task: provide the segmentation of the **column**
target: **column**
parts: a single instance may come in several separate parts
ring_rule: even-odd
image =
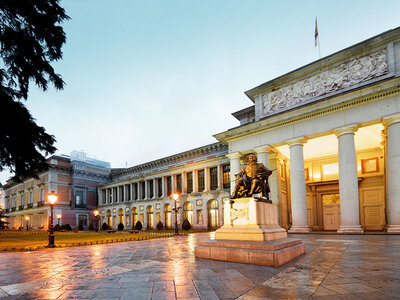
[[[341,223],[339,227],[338,232],[346,233],[351,232],[362,233],[364,229],[360,226],[359,211],[359,201],[358,184],[357,165],[354,139],[354,135],[358,128],[357,124],[335,129],[334,132],[338,139],[339,174],[339,185],[340,203]]]
[[[177,184],[176,175],[171,175],[171,194],[173,194],[177,192]]]
[[[153,183],[153,198],[157,198],[158,192],[157,180],[156,179],[152,179]]]
[[[133,201],[134,200],[133,185],[132,183],[129,183],[130,187],[130,200]]]
[[[217,167],[217,171],[218,189],[221,190],[223,189],[223,165],[221,164],[220,163]]]
[[[304,166],[303,145],[307,140],[303,137],[299,137],[286,142],[290,148],[290,179],[291,177],[290,186],[291,193],[292,215],[292,226],[288,232],[309,232],[310,230],[307,221],[307,213],[306,194],[305,181]]]
[[[137,183],[137,188],[136,192],[137,194],[137,199],[139,200],[143,200],[141,199],[142,193],[142,185],[140,181],[138,182]]]
[[[149,180],[145,180],[144,183],[145,181],[145,199],[150,199],[150,184]]]
[[[388,211],[388,223],[387,232],[400,232],[400,186],[399,182],[400,174],[400,113],[392,116],[389,116],[383,119],[383,122],[386,127],[387,135],[386,168],[387,168],[386,172]]]
[[[204,191],[210,191],[210,168],[208,167],[207,166],[204,170]],[[202,192],[201,190],[200,192]]]
[[[182,182],[182,194],[186,194],[187,192],[187,174],[188,173],[184,172],[181,174]]]
[[[162,197],[166,197],[167,196],[167,192],[166,183],[167,185],[166,181],[166,177],[164,176],[160,179],[162,179]]]
[[[226,155],[230,160],[230,170],[231,190],[230,188],[231,193],[233,193],[235,185],[235,175],[239,173],[241,170],[240,157],[241,159],[242,154],[239,152],[234,152]]]
[[[197,193],[199,192],[198,189],[198,171],[196,170],[194,170],[192,174],[193,184],[193,192]]]
[[[124,202],[126,202],[128,198],[126,194],[126,184],[124,184],[123,187],[123,196]]]

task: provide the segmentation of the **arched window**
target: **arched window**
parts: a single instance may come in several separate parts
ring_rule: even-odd
[[[132,207],[132,226],[135,226],[138,221],[138,214],[137,209],[136,207]]]
[[[106,219],[107,217],[106,221],[108,226],[111,226],[111,211],[109,210],[107,210],[106,215]]]
[[[208,221],[208,227],[210,228],[214,228],[218,227],[219,222],[218,215],[218,204],[217,200],[211,200],[207,202]]]
[[[148,205],[146,209],[147,217],[147,228],[153,228],[153,208],[150,204],[149,207]]]
[[[118,224],[123,223],[124,223],[124,212],[122,208],[121,207],[118,211]]]
[[[185,202],[184,206],[183,207],[184,218],[185,220],[186,218],[193,227],[193,204],[190,202]]]
[[[164,207],[164,219],[165,225],[164,223],[165,228],[171,228],[172,226],[172,209],[170,204],[165,204]]]

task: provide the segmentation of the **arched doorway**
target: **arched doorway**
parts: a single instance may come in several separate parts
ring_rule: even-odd
[[[118,226],[120,223],[124,224],[124,212],[122,208],[121,207],[118,211]]]
[[[193,204],[190,202],[185,202],[184,206],[183,207],[183,211],[184,221],[186,218],[193,227]]]
[[[164,223],[165,228],[171,228],[172,226],[172,208],[170,204],[165,204],[164,207],[164,219],[165,225]]]
[[[153,223],[153,208],[150,204],[149,207],[148,205],[146,209],[147,221],[147,228],[153,228],[154,224]]]
[[[111,217],[111,210],[107,210],[106,215],[106,221],[107,225],[111,227],[112,226],[111,221],[112,220]]]
[[[209,200],[207,204],[208,223],[208,228],[217,228],[219,223],[218,215],[219,213],[218,208],[218,204],[217,200]]]
[[[137,209],[138,208],[134,207],[132,209],[132,226],[135,226],[138,221],[138,214]]]

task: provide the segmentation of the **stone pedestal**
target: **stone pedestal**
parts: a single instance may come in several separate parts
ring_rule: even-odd
[[[278,225],[278,219],[277,210],[274,204],[262,202],[258,202],[253,198],[235,199],[235,201],[232,205],[228,199],[224,204],[224,225],[215,232],[215,240],[201,241],[195,249],[195,257],[201,258],[253,264],[271,266],[279,266],[305,253],[305,248],[300,239],[287,238],[287,231]]]

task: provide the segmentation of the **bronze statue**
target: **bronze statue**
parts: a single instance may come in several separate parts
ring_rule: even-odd
[[[271,203],[268,194],[270,190],[268,182],[268,178],[273,172],[267,168],[262,164],[257,162],[257,158],[254,154],[249,154],[246,158],[247,165],[243,168],[241,172],[235,175],[236,177],[236,181],[234,190],[233,195],[229,198],[232,199],[250,197],[254,194],[261,194],[256,199],[260,201],[265,201]]]

